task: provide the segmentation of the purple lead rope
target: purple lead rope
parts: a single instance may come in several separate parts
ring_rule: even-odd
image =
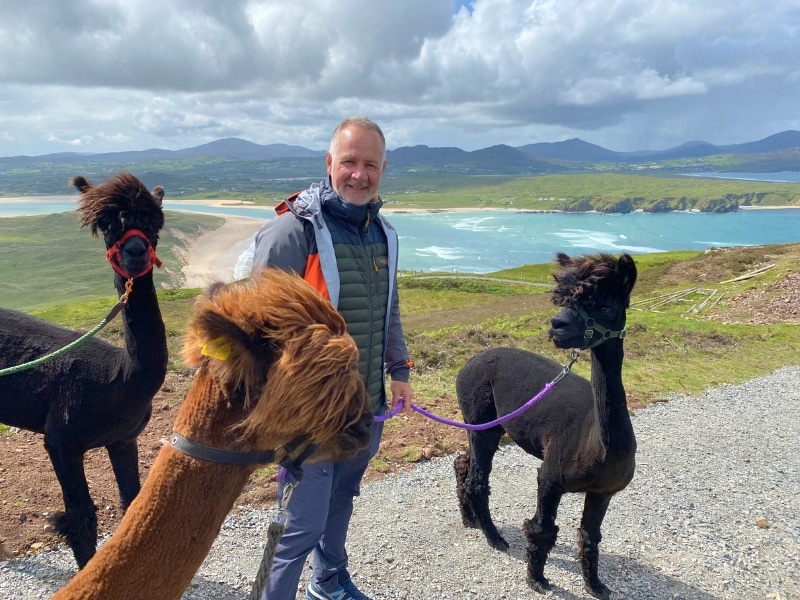
[[[485,430],[504,423],[518,416],[526,411],[548,393],[554,387],[555,383],[550,381],[541,392],[517,409],[499,418],[489,422],[481,424],[472,424],[453,421],[436,415],[413,403],[411,404],[411,408],[421,414],[435,421],[448,425],[470,430]],[[374,417],[374,421],[381,422],[395,416],[401,411],[405,400],[401,397],[394,408],[388,413]]]
[[[570,363],[564,366],[562,370],[554,380],[546,384],[544,388],[535,396],[528,401],[523,405],[513,411],[494,420],[483,424],[473,424],[454,421],[438,416],[413,403],[411,404],[411,408],[421,414],[435,421],[448,425],[470,430],[485,430],[504,423],[520,415],[530,408],[548,394],[559,381],[570,372],[572,366],[576,361],[580,352],[573,351]],[[379,422],[385,421],[397,415],[403,409],[404,399],[400,397],[395,407],[388,413],[374,417],[374,421]]]

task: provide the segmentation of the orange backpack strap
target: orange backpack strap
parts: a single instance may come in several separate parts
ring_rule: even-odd
[[[330,296],[325,279],[324,278],[318,253],[313,253],[308,256],[305,272],[303,279],[318,291],[326,300],[330,301]]]
[[[288,203],[294,202],[298,196],[302,193],[302,190],[291,195],[279,203],[275,206],[275,210],[278,215],[281,215],[289,211]]]
[[[303,279],[321,294],[326,300],[330,301],[330,295],[323,275],[318,251],[308,255]],[[302,190],[291,195],[275,206],[275,210],[279,217],[289,211],[289,204],[294,202],[302,192]],[[308,227],[309,223],[303,219],[299,219],[303,222],[307,235],[313,236],[313,233],[309,233]]]

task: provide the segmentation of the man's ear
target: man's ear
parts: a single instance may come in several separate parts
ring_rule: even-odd
[[[332,156],[330,152],[328,152],[330,151],[326,152],[326,163],[327,171],[328,175],[331,175],[332,167]]]

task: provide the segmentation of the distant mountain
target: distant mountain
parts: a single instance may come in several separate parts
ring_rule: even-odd
[[[549,142],[530,144],[516,147],[521,151],[532,156],[573,161],[590,161],[595,162],[623,160],[629,153],[612,151],[576,138],[560,142]]]
[[[716,155],[724,154],[718,147],[703,141],[692,141],[667,150],[648,154],[640,154],[635,158],[645,158],[649,160],[666,160],[686,158],[699,158]]]
[[[718,146],[702,140],[687,142],[676,147],[660,151],[643,150],[631,152],[615,152],[576,138],[560,142],[530,144],[516,148],[532,156],[570,161],[595,162],[629,162],[641,160],[664,160],[688,158],[697,158],[725,154],[763,154],[800,147],[800,131],[788,130],[757,141],[739,144]]]
[[[509,168],[513,170],[561,170],[564,162],[628,162],[642,159],[659,160],[702,157],[723,154],[763,154],[800,147],[800,131],[787,130],[757,141],[738,144],[717,146],[701,140],[687,142],[676,147],[661,151],[643,150],[628,152],[618,152],[575,138],[559,142],[545,142],[513,147],[502,144],[469,152],[456,147],[430,147],[425,145],[407,146],[387,151],[390,168],[428,167],[441,168],[462,165],[493,170]],[[260,145],[240,138],[225,138],[194,147],[178,150],[153,149],[95,154],[65,152],[32,157],[22,156],[0,158],[0,164],[23,163],[32,161],[65,162],[135,163],[206,156],[248,161],[272,161],[284,159],[316,158],[325,156],[325,150],[313,150],[300,146],[281,144]],[[560,163],[549,163],[553,159]]]
[[[458,164],[463,162],[469,153],[461,149],[454,147],[447,147],[431,148],[425,145],[419,145],[411,147],[400,147],[394,150],[387,151],[387,159],[390,165],[394,168],[404,168],[424,166],[436,166],[441,167],[453,164]]]
[[[538,160],[522,151],[507,145],[496,145],[491,147],[477,150],[468,153],[469,161],[477,168],[490,171],[507,172],[508,169],[518,169],[522,171],[539,172],[550,172],[565,171],[565,167],[546,161]]]
[[[283,144],[260,145],[240,138],[225,138],[194,147],[178,150],[154,149],[96,154],[76,153],[59,153],[33,157],[23,156],[0,158],[0,196],[64,193],[68,179],[78,173],[97,180],[121,169],[135,172],[147,185],[164,184],[176,195],[216,192],[256,193],[266,186],[281,193],[296,191],[306,182],[317,180],[325,174],[324,151]],[[632,172],[664,175],[713,170],[756,172],[800,171],[800,131],[787,130],[760,140],[738,144],[717,146],[702,140],[691,141],[666,150],[654,151],[616,152],[576,138],[554,143],[538,143],[515,147],[502,144],[472,151],[452,147],[406,146],[387,151],[388,174],[398,178],[433,175],[532,175],[556,173]],[[726,155],[724,160],[707,159],[719,155]]]
[[[127,151],[103,153],[75,153],[65,152],[31,157],[23,156],[0,158],[2,162],[50,161],[55,162],[72,162],[81,161],[107,163],[136,163],[175,159],[185,157],[219,157],[237,160],[272,160],[284,158],[301,158],[324,157],[326,152],[311,150],[305,147],[282,144],[261,145],[238,138],[225,138],[198,146],[175,151],[163,149],[150,149],[138,151]]]
[[[563,171],[564,167],[545,161],[538,160],[527,153],[506,145],[498,145],[469,152],[455,147],[431,148],[424,145],[409,147],[402,147],[387,152],[388,168],[392,170],[420,169],[437,171],[450,170],[470,173],[537,173]]]
[[[761,140],[753,142],[723,146],[718,146],[722,153],[745,154],[751,154],[768,153],[791,148],[800,147],[800,131],[792,130],[788,130],[770,136]]]
[[[194,147],[176,151],[175,154],[179,156],[207,156],[222,157],[243,160],[270,160],[282,158],[301,158],[325,156],[326,151],[315,151],[299,146],[280,144],[261,145],[238,138],[225,138]]]

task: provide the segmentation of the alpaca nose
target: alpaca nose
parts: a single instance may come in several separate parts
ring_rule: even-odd
[[[551,319],[551,331],[554,329],[558,329],[566,327],[569,323],[569,320],[564,313],[566,311],[562,311]]]
[[[137,237],[133,237],[127,242],[122,249],[122,251],[130,260],[140,260],[147,256],[147,247],[143,240]]]

